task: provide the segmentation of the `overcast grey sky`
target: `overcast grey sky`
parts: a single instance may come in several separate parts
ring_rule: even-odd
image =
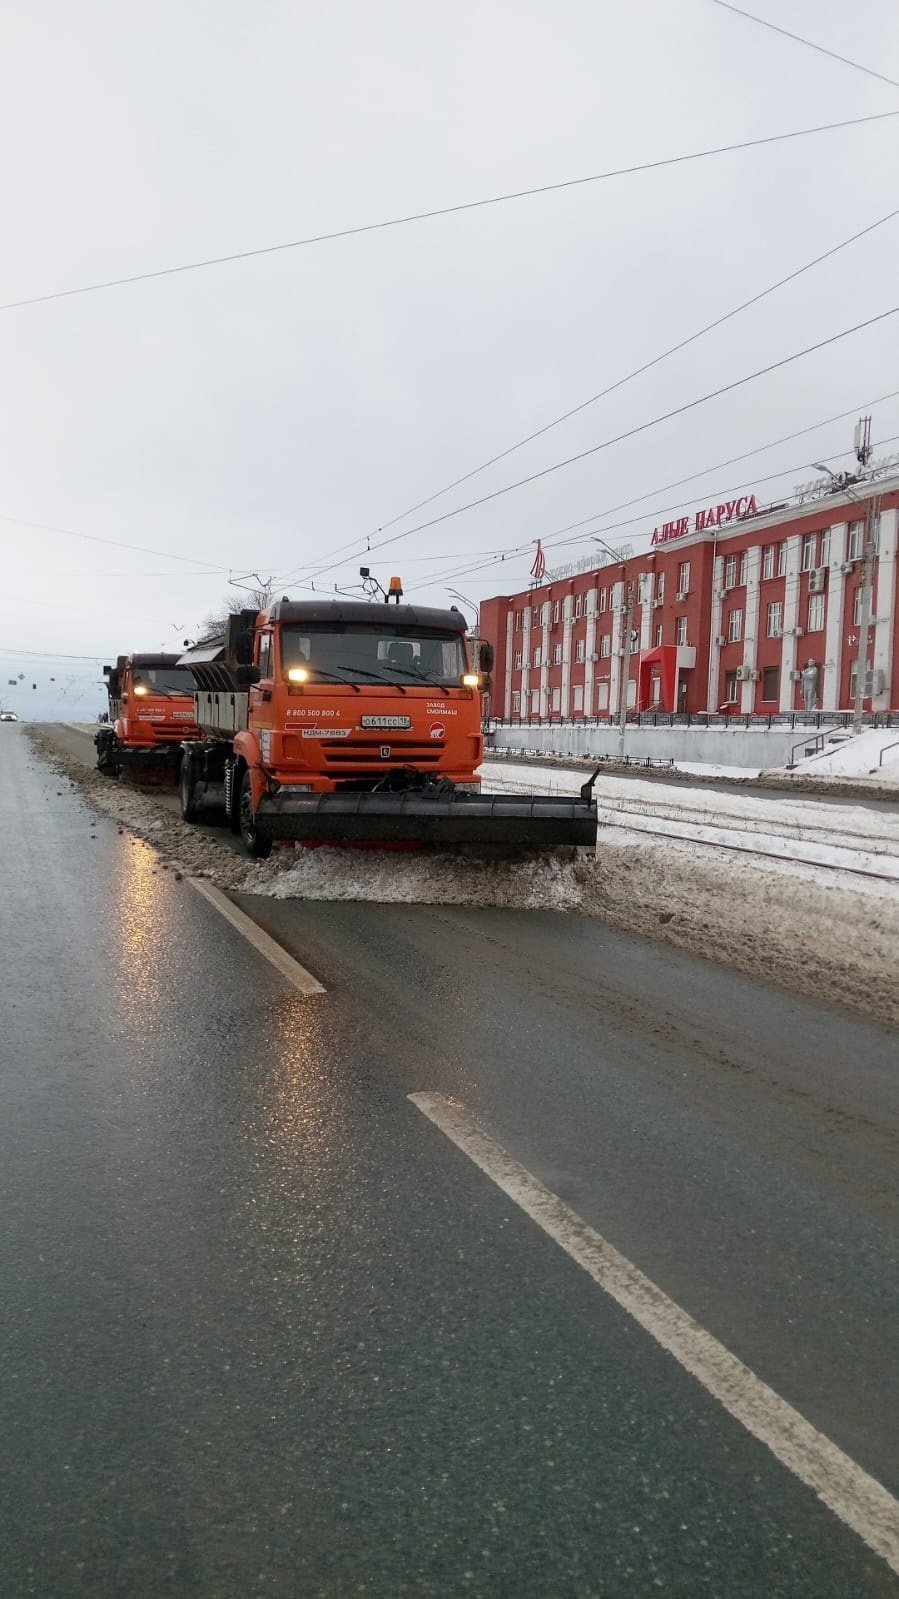
[[[149,547],[147,555],[4,521],[0,649],[61,650],[103,658],[131,648],[173,647],[220,598],[233,572],[298,573],[352,539],[357,547],[322,583],[354,579],[366,533],[896,205],[899,119],[817,136],[0,315],[0,515]],[[899,108],[899,92],[701,0],[460,0],[450,7],[416,0],[160,1],[146,8],[114,0],[5,0],[0,62],[2,302],[813,124]],[[625,443],[395,545],[371,562],[384,577],[398,570],[417,600],[446,603],[444,575],[782,435],[899,387],[899,316]],[[899,302],[899,219],[390,532],[394,533],[608,437]],[[899,12],[893,0],[746,0],[748,8],[899,79]],[[852,442],[847,421],[647,503],[645,521],[628,534],[638,546],[664,508],[793,466],[777,492]],[[473,599],[526,584],[527,554],[457,582]],[[875,407],[875,440],[899,434],[899,398]]]

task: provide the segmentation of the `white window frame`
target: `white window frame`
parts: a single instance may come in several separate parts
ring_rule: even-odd
[[[523,667],[523,654],[522,650],[517,650],[514,655],[514,669],[520,671]]]
[[[675,641],[677,646],[686,646],[688,642],[687,631],[688,623],[688,619],[686,615],[681,615],[676,618]]]
[[[787,567],[787,541],[783,540],[778,544],[777,577],[782,577],[786,575]]]
[[[665,591],[665,573],[662,571],[658,574],[656,586],[656,599],[660,602],[664,601]]]
[[[597,608],[600,613],[606,612],[607,608],[607,598],[608,592],[606,588],[603,588],[598,591],[598,606]]]
[[[861,626],[864,586],[860,585],[854,592],[853,613],[853,624],[857,627]]]
[[[847,540],[847,561],[856,561],[861,558],[863,543],[863,530],[864,524],[860,519],[849,524]]]
[[[551,690],[551,708],[553,712],[559,712],[561,708],[561,688],[558,685]]]
[[[741,642],[743,634],[743,626],[744,614],[742,608],[736,608],[731,610],[728,616],[728,642]]]
[[[663,624],[660,623],[656,625],[654,643],[657,648],[662,646],[663,642]]]
[[[540,706],[540,690],[536,688],[531,690],[531,714],[537,713],[539,716]]]
[[[534,648],[532,664],[534,669],[540,669],[542,666],[542,646],[538,646]]]
[[[574,618],[578,619],[583,615],[584,605],[584,594],[579,592],[575,595],[574,612]]]
[[[608,710],[609,698],[609,682],[602,682],[597,685],[597,711],[604,711]]]
[[[825,597],[823,593],[809,595],[806,632],[815,632],[822,631],[824,627],[824,607]]]
[[[739,586],[745,586],[747,582],[748,562],[748,551],[744,550],[740,553],[739,562]]]
[[[561,643],[556,643],[553,647],[552,664],[559,665],[562,663],[562,647]]]
[[[600,643],[600,658],[606,659],[611,657],[612,641],[611,634],[605,633],[602,637]]]
[[[732,554],[725,557],[724,566],[724,576],[723,585],[725,589],[730,589],[737,586],[737,554]]]
[[[762,579],[765,580],[772,579],[775,575],[776,547],[773,543],[764,547],[763,552]]]
[[[817,565],[817,555],[818,537],[817,532],[811,532],[803,535],[801,550],[801,571],[808,572],[815,569]]]
[[[512,692],[511,701],[512,699],[512,714],[516,714],[520,715],[521,703],[521,692],[516,690]]]
[[[766,637],[771,638],[776,638],[782,633],[783,619],[783,603],[779,601],[773,601],[768,603],[766,615]]]
[[[552,620],[553,624],[559,624],[561,613],[561,601],[557,599],[553,602],[552,611]]]
[[[572,686],[572,709],[576,712],[583,712],[584,688],[584,684],[577,684]]]
[[[727,704],[735,703],[737,698],[737,682],[736,669],[725,672],[724,695],[724,703]]]
[[[831,551],[831,528],[829,527],[823,530],[821,542],[820,563],[821,567],[828,567],[830,563]]]
[[[575,659],[576,663],[580,664],[584,663],[586,652],[584,638],[580,638],[576,641],[575,648]]]
[[[691,565],[689,561],[679,563],[678,572],[678,593],[689,593],[690,587]]]

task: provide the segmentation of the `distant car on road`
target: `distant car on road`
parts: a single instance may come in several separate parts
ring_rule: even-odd
[[[0,714],[0,722],[17,722],[18,718],[16,713],[12,711],[2,711]]]

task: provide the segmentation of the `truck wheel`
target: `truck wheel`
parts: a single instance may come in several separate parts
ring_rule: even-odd
[[[261,839],[256,828],[252,799],[251,772],[245,769],[241,785],[239,800],[239,811],[240,831],[247,854],[253,859],[264,859],[270,855],[272,846],[271,841]]]
[[[182,760],[180,778],[180,808],[182,818],[188,822],[196,821],[198,814],[198,807],[196,803],[196,778],[194,762],[186,755]]]
[[[100,774],[112,778],[118,778],[120,768],[114,758],[111,738],[101,736],[97,741],[97,769]]]

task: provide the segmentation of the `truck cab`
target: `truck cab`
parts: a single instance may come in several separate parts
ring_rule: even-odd
[[[109,722],[94,735],[98,754],[97,768],[106,775],[118,776],[123,767],[150,779],[177,781],[183,739],[197,732],[194,714],[193,681],[190,673],[178,665],[179,655],[173,654],[138,654],[118,656],[115,666],[104,666],[109,700]]]

